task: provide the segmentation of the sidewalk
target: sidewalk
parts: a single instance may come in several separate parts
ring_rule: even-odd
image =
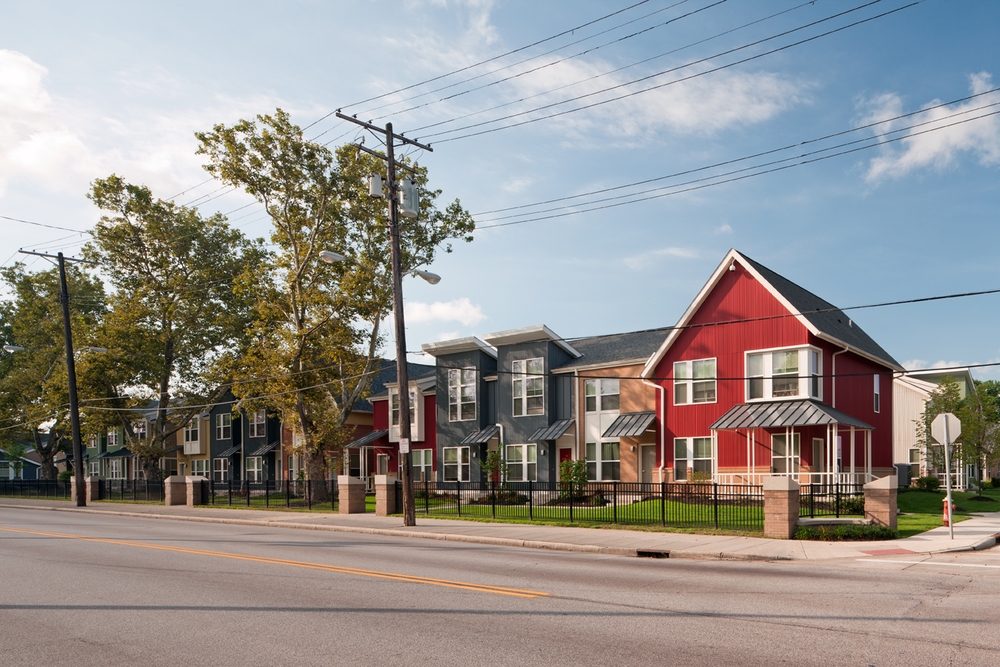
[[[417,527],[403,527],[400,517],[379,517],[372,514],[349,515],[175,506],[97,502],[86,508],[77,508],[68,501],[13,498],[0,498],[0,507],[73,512],[174,520],[345,532],[613,555],[708,559],[762,560],[818,560],[904,554],[925,554],[990,548],[996,544],[1000,528],[1000,513],[990,513],[955,524],[955,540],[949,539],[948,527],[938,528],[913,537],[892,541],[858,542],[822,542],[613,529],[600,529],[417,518]]]

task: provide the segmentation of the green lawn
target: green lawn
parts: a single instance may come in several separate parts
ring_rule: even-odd
[[[898,517],[898,527],[899,537],[909,537],[942,526],[944,491],[930,492],[906,489],[897,496],[898,509],[903,513]],[[957,491],[953,491],[952,496],[956,506],[955,523],[970,519],[970,513],[993,512],[1000,512],[1000,489],[985,489],[984,494],[989,500],[973,500],[975,494]]]

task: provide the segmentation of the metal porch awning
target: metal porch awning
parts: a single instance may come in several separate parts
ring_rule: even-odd
[[[570,427],[574,423],[574,419],[563,419],[554,422],[548,426],[537,429],[528,439],[531,442],[539,442],[555,440],[564,434]]]
[[[256,457],[265,455],[269,453],[281,445],[278,441],[274,441],[267,444],[260,446],[251,452],[246,455],[249,457]]]
[[[133,453],[128,449],[124,447],[120,449],[113,452],[104,452],[97,456],[98,459],[132,457]]]
[[[790,401],[777,401],[736,405],[711,425],[710,430],[731,430],[747,428],[779,428],[811,426],[842,425],[870,431],[873,427],[831,407],[811,400],[794,400]]]
[[[623,437],[635,437],[644,433],[654,421],[656,416],[655,411],[645,411],[647,412],[627,413],[620,414],[610,426],[605,431],[601,436],[606,438]]]
[[[221,452],[218,456],[220,458],[230,458],[241,450],[239,446],[233,446]]]
[[[167,455],[175,453],[180,450],[183,449],[183,446],[176,446],[174,447],[166,450],[165,453]]]
[[[388,430],[375,430],[347,444],[346,447],[351,448],[355,448],[368,445],[380,439],[388,434]]]
[[[500,431],[500,426],[493,424],[479,431],[474,432],[465,437],[460,443],[461,445],[484,444],[497,435]]]

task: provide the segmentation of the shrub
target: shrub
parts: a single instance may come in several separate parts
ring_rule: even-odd
[[[841,498],[840,503],[840,512],[843,514],[852,514],[863,515],[865,510],[865,500],[863,496],[849,496],[851,497]]]
[[[712,481],[712,477],[711,473],[703,471],[691,471],[691,483],[709,483]]]
[[[915,480],[915,484],[918,490],[931,492],[935,492],[939,489],[941,482],[937,477],[931,476],[924,476]]]
[[[991,487],[995,489],[1000,488],[1000,477],[992,477],[990,482],[991,486]]]
[[[58,480],[63,481],[70,481],[73,477],[74,473],[69,470],[65,470],[58,473]]]
[[[832,525],[804,526],[798,528],[793,535],[793,539],[800,540],[847,541],[888,540],[898,538],[897,531],[885,526],[870,524],[836,524]]]
[[[588,482],[587,475],[586,461],[582,460],[567,460],[560,463],[560,482],[559,487],[560,491],[559,496],[560,500],[568,500],[572,497],[574,500],[583,497],[583,489]]]

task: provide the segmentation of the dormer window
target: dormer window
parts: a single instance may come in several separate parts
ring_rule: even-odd
[[[540,415],[545,414],[544,405],[544,365],[542,357],[531,359],[512,361],[513,416]]]
[[[746,354],[746,401],[768,400],[790,398],[809,398],[822,399],[821,392],[822,359],[820,350],[810,347],[801,347],[752,352]]]

